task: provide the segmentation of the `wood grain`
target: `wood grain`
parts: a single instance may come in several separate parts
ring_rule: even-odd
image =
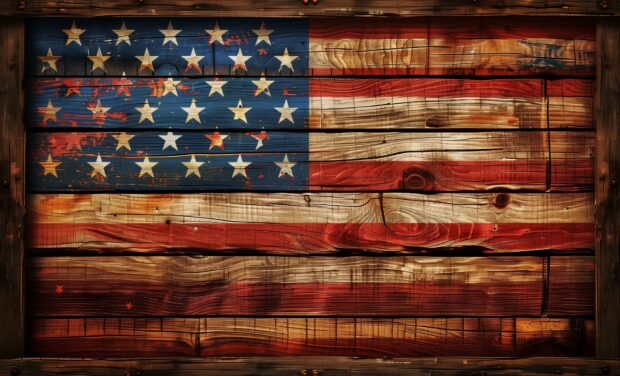
[[[110,30],[101,31],[101,22],[81,18],[80,23],[84,30],[99,29],[84,35],[83,47],[84,51],[95,51],[102,46],[111,52],[108,68],[94,72],[85,52],[64,44],[66,35],[60,31],[71,26],[72,19],[58,20],[54,19],[40,20],[30,25],[33,37],[29,68],[33,75],[52,74],[44,68],[38,56],[45,56],[49,48],[64,52],[61,68],[54,73],[69,76],[109,75],[148,76],[257,76],[263,73],[269,76],[341,76],[345,75],[392,76],[448,75],[453,76],[518,76],[544,75],[555,76],[592,76],[594,72],[595,46],[595,26],[592,19],[570,18],[558,25],[552,19],[473,18],[414,18],[392,19],[390,23],[380,19],[317,19],[288,22],[272,20],[279,30],[270,38],[280,37],[269,49],[255,47],[256,36],[249,30],[260,25],[259,19],[242,21],[233,19],[219,22],[235,26],[223,26],[230,31],[226,43],[208,44],[203,24],[214,25],[214,19],[197,22],[195,18],[183,21],[188,26],[180,38],[184,50],[193,47],[204,57],[197,69],[187,69],[187,62],[175,53],[158,52],[155,56],[159,56],[152,69],[142,70],[136,58],[136,52],[116,45]],[[163,35],[157,31],[168,23],[166,19],[130,20],[141,30],[134,40],[149,44],[152,49],[163,44]],[[254,51],[245,69],[237,69],[229,56],[234,56],[241,46]],[[292,69],[282,67],[276,58],[284,53],[283,45],[298,58]]]
[[[252,250],[259,252],[286,254],[327,253],[367,251],[386,252],[424,252],[432,250],[465,250],[488,253],[515,251],[589,249],[593,246],[593,196],[589,194],[514,194],[500,193],[442,194],[430,195],[390,193],[345,194],[327,193],[288,194],[226,193],[207,193],[203,194],[42,194],[29,196],[32,232],[29,246],[44,252],[43,248],[63,248],[76,253],[94,251],[114,253],[135,252],[167,252]]]
[[[153,319],[109,318],[31,319],[32,334],[31,355],[82,357],[87,356],[108,357],[155,356],[191,356],[318,355],[375,357],[480,355],[507,356],[541,354],[553,355],[588,354],[592,340],[593,321],[588,319],[540,318],[289,318],[255,318],[220,317],[216,318],[175,318]]]
[[[226,137],[221,148],[215,147],[209,138],[215,133],[177,132],[179,151],[172,148],[162,149],[164,132],[130,132],[129,151],[125,145],[119,150],[118,132],[34,133],[29,139],[29,190],[35,192],[99,191],[123,190],[134,191],[178,190],[183,191],[225,190],[306,191],[334,190],[347,191],[405,190],[414,191],[470,191],[500,189],[517,190],[548,190],[548,132],[345,132],[331,133],[267,132],[260,148],[256,149],[256,132],[220,132],[220,137]],[[567,169],[562,170],[563,190],[580,190],[592,188],[587,171]],[[105,168],[106,176],[92,174],[93,168],[88,162],[94,162],[99,155],[111,164]],[[246,170],[247,176],[235,176],[233,166],[240,154],[250,164]],[[281,170],[274,162],[283,161],[286,155],[294,164],[291,176],[280,174]],[[201,163],[199,175],[187,175],[188,169],[183,163],[191,160],[193,155]],[[153,176],[141,174],[142,170],[137,163],[144,161],[145,155],[154,163]],[[59,162],[55,175],[44,169],[43,164],[51,154],[52,161]],[[577,182],[574,174],[585,180]],[[562,136],[558,134],[558,142],[564,142]]]
[[[297,2],[285,2],[274,0],[262,1],[258,3],[254,1],[237,1],[224,3],[214,0],[178,0],[173,3],[167,3],[160,0],[150,0],[140,3],[130,0],[29,0],[23,9],[18,6],[19,0],[9,0],[0,5],[0,15],[95,16],[143,16],[246,17],[318,17],[349,16],[435,16],[439,15],[476,16],[500,16],[523,15],[531,16],[550,15],[562,16],[567,15],[611,15],[618,14],[620,8],[615,1],[610,1],[607,7],[603,8],[595,2],[579,0],[555,0],[551,1],[533,0],[515,0],[499,3],[488,0],[481,0],[474,3],[467,1],[455,1],[447,3],[436,0],[427,0],[404,4],[396,0],[364,1],[342,0],[335,2],[323,2],[317,6],[302,6]]]
[[[65,78],[39,77],[29,79],[25,85],[28,102],[27,122],[29,127],[68,128],[130,128],[217,129],[239,129],[239,124],[233,120],[230,110],[240,97],[247,108],[251,107],[244,129],[256,129],[277,130],[302,128],[335,129],[491,129],[546,129],[548,123],[551,128],[593,128],[592,111],[592,84],[590,80],[491,79],[487,80],[465,79],[405,78],[401,79],[345,78],[273,78],[269,89],[270,97],[256,92],[255,78],[227,78],[223,89],[226,94],[235,93],[234,99],[210,94],[211,88],[203,78],[180,78],[175,80],[177,96],[165,89],[166,78],[115,78],[79,77]],[[279,112],[265,104],[265,99],[283,103],[285,99],[297,109],[294,114],[295,123],[278,124]],[[143,106],[145,94],[152,101],[162,102],[154,116],[155,124],[140,123],[139,113],[135,108]],[[194,98],[207,109],[201,112],[202,123],[186,122],[186,114],[179,107],[187,107]],[[53,105],[60,108],[55,120],[44,121],[40,108],[47,106],[48,98],[53,98]],[[93,116],[89,108],[94,108],[99,100],[108,110],[103,116]]]
[[[550,189],[554,191],[577,191],[582,190],[591,191],[594,185],[595,133],[591,132],[551,131],[549,135],[550,145],[550,158],[549,162],[550,184]]]
[[[24,300],[23,271],[24,243],[23,232],[25,208],[24,188],[24,161],[25,161],[23,112],[23,91],[21,87],[23,76],[24,54],[24,19],[1,17],[0,22],[0,183],[0,301],[0,358],[22,356],[24,352]]]
[[[620,205],[620,189],[617,184],[620,179],[620,158],[618,154],[618,147],[620,140],[620,111],[617,106],[620,95],[620,58],[617,52],[620,45],[620,23],[616,20],[600,21],[597,28],[599,58],[597,68],[596,119],[596,247],[597,269],[596,283],[597,325],[596,329],[597,335],[597,357],[620,357],[620,322],[618,318],[620,307],[620,220],[617,215]]]
[[[165,376],[175,373],[181,373],[187,376],[221,375],[234,376],[258,375],[269,376],[281,376],[302,373],[335,376],[347,373],[360,376],[395,375],[427,376],[432,373],[449,376],[459,376],[465,373],[495,375],[507,374],[516,375],[620,375],[620,361],[609,359],[595,359],[579,357],[534,357],[518,359],[449,357],[380,359],[313,356],[301,357],[269,357],[205,358],[189,357],[172,359],[167,358],[85,359],[47,359],[33,358],[0,360],[0,369],[9,370],[16,366],[24,376],[42,375],[57,376],[69,374],[96,376],[105,376],[127,372],[131,374],[145,374],[153,376]]]
[[[552,21],[546,22],[542,19],[533,19],[526,21],[514,19],[461,18],[459,19],[431,19],[429,29],[429,59],[428,68],[430,74],[483,75],[515,75],[540,73],[551,74],[560,72],[571,75],[593,75],[594,65],[596,47],[594,25],[591,21],[583,20],[577,21],[569,26],[564,24],[560,26]]]
[[[414,312],[419,316],[431,316],[439,312],[447,316],[538,316],[544,310],[546,315],[593,315],[594,266],[592,257],[552,257],[549,266],[545,257],[486,258],[470,257],[433,258],[429,257],[313,257],[213,256],[194,258],[179,256],[156,256],[152,257],[54,257],[34,258],[27,264],[29,316],[123,316],[254,315],[341,316],[404,316]]]

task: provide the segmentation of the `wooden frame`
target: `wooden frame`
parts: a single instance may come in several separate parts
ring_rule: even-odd
[[[293,17],[359,15],[421,16],[436,15],[617,15],[620,11],[620,4],[614,0],[587,1],[569,0],[562,2],[512,0],[504,2],[476,0],[461,1],[445,6],[434,0],[403,6],[394,1],[371,2],[322,0],[318,6],[295,1],[284,4],[280,1],[263,1],[258,5],[250,1],[235,1],[224,6],[218,1],[181,0],[169,8],[154,0],[108,0],[95,7],[93,1],[11,0],[0,5],[0,107],[2,114],[0,124],[0,271],[0,358],[16,358],[24,355],[23,235],[25,207],[24,194],[24,127],[22,119],[23,97],[22,83],[24,60],[24,20],[19,15],[44,15],[99,16],[103,15],[204,16],[268,16]],[[207,371],[235,373],[290,374],[292,370],[302,375],[335,374],[344,370],[354,374],[372,374],[390,372],[444,372],[448,374],[468,373],[482,375],[502,372],[537,374],[560,374],[566,372],[582,374],[620,374],[620,360],[607,361],[567,358],[534,358],[518,360],[491,358],[465,359],[461,358],[388,360],[381,361],[338,358],[274,358],[209,359],[189,359],[111,360],[107,361],[18,359],[0,361],[0,370],[10,370],[10,374],[56,374],[68,370],[96,375],[114,372],[127,375],[140,374],[167,374],[171,369],[184,370],[185,374],[203,374]],[[620,247],[620,221],[617,216],[620,199],[620,155],[617,151],[620,138],[620,55],[620,18],[599,18],[597,29],[597,89],[595,101],[596,125],[596,221],[597,235],[596,322],[597,356],[601,358],[620,358]]]

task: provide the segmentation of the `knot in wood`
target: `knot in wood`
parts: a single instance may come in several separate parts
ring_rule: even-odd
[[[24,10],[26,7],[26,2],[22,0],[18,2],[18,9],[20,10]]]
[[[510,202],[510,198],[509,194],[504,193],[500,193],[495,196],[495,197],[493,201],[493,204],[496,208],[501,209],[505,208],[509,203]]]
[[[611,178],[610,180],[610,184],[612,187],[616,187],[617,183],[616,178]]]
[[[307,205],[309,206],[311,201],[311,197],[310,196],[306,194],[305,196],[304,194],[304,201],[309,204]]]
[[[408,190],[418,190],[429,191],[435,189],[435,177],[433,173],[429,171],[419,167],[411,167],[406,169],[403,173],[403,178],[402,183],[400,188]]]
[[[20,375],[21,372],[19,368],[15,366],[12,366],[10,370],[10,375],[15,376]]]
[[[4,178],[2,181],[2,185],[5,187],[8,187],[9,185],[9,180],[8,178]]]
[[[600,369],[602,373],[602,374],[606,375],[610,374],[611,369],[610,368],[607,364],[605,364],[601,366]]]
[[[608,0],[600,0],[599,2],[599,6],[600,8],[605,10],[608,9],[609,3],[608,5]]]

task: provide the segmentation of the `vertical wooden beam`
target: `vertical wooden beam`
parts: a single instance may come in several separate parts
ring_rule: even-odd
[[[599,19],[597,29],[597,88],[595,101],[596,111],[596,221],[597,231],[596,254],[596,330],[597,356],[608,358],[620,356],[620,185],[620,19]]]
[[[23,237],[24,219],[24,161],[25,157],[24,138],[24,127],[22,119],[23,99],[22,85],[24,66],[24,21],[20,18],[1,17],[0,22],[0,357],[16,357],[24,355],[24,302],[23,269],[24,247]]]

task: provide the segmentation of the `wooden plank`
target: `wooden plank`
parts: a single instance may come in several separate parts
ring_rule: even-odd
[[[366,251],[385,252],[414,252],[466,250],[489,253],[513,251],[591,249],[593,245],[593,195],[586,193],[564,194],[532,194],[484,193],[427,195],[398,193],[307,193],[303,194],[206,193],[200,194],[40,194],[29,196],[32,229],[29,246],[42,252],[44,248],[63,248],[75,253],[94,251],[114,253],[135,252],[225,251],[250,249],[256,252],[287,254],[326,253]]]
[[[593,259],[588,256],[573,256],[569,257],[560,256],[549,258],[548,263],[546,286],[549,290],[546,303],[548,307],[542,307],[548,311],[543,313],[550,315],[557,316],[579,313],[583,315],[592,315],[595,304],[594,299],[594,280],[595,264]],[[580,288],[567,288],[567,286],[580,286]]]
[[[35,192],[94,191],[127,190],[151,191],[164,190],[193,191],[234,189],[241,190],[290,191],[323,190],[358,191],[393,190],[428,191],[471,191],[491,189],[547,190],[548,141],[546,132],[430,132],[418,133],[396,132],[376,132],[308,133],[275,131],[265,132],[213,132],[208,133],[190,132],[177,132],[175,145],[167,146],[164,132],[113,133],[109,132],[34,133],[29,139],[29,190]],[[569,170],[564,178],[569,191],[573,184]],[[239,157],[245,165],[238,169]]]
[[[546,95],[548,103],[548,124],[550,128],[594,128],[594,122],[593,106],[594,98],[594,82],[589,80],[563,79],[565,80],[550,80],[546,81]]]
[[[550,178],[550,190],[555,191],[578,191],[582,190],[589,191],[593,190],[594,185],[595,133],[591,132],[555,131],[549,132],[550,150],[549,168]]]
[[[22,121],[23,101],[23,92],[21,84],[23,77],[24,53],[24,25],[22,18],[4,18],[0,19],[0,92],[0,185],[0,275],[0,301],[2,305],[0,309],[0,358],[20,356],[24,354],[24,311],[23,268],[24,246],[23,230],[25,209],[24,188],[24,162],[25,158],[24,141],[24,126]]]
[[[591,353],[593,321],[588,319],[544,318],[295,318],[289,317],[269,318],[212,317],[206,318],[172,318],[154,319],[108,318],[32,319],[31,353],[36,356],[104,357],[159,356],[204,356],[305,355],[356,356],[371,357],[485,355],[501,356],[554,355],[587,355]]]
[[[594,73],[595,46],[594,23],[590,20],[580,20],[569,25],[559,25],[551,20],[535,19],[526,20],[516,19],[459,18],[461,19],[431,19],[429,29],[429,59],[428,68],[430,74],[483,75],[515,75],[540,73],[547,74],[590,75]]]
[[[439,312],[447,316],[537,316],[544,308],[552,315],[560,312],[564,316],[593,314],[594,265],[592,257],[552,257],[548,267],[544,258],[538,257],[487,258],[469,257],[434,258],[430,257],[345,257],[210,256],[206,257],[164,256],[140,257],[48,257],[32,259],[27,268],[29,316],[130,316],[253,315],[342,316],[403,316],[414,312],[419,316],[433,315]],[[548,291],[542,290],[548,278]]]
[[[617,52],[620,47],[620,23],[616,20],[600,21],[597,28],[598,50],[596,108],[596,213],[597,236],[596,240],[597,276],[596,284],[597,324],[597,357],[620,357],[620,322],[617,317],[620,310],[620,221],[617,210],[620,206],[620,190],[617,182],[620,177],[620,157],[617,152],[620,139],[620,112],[618,108],[618,100],[620,100],[620,58]]]
[[[518,359],[446,357],[381,359],[303,356],[303,357],[275,357],[197,358],[176,358],[172,361],[168,358],[82,359],[49,359],[31,358],[0,360],[0,369],[9,370],[14,367],[26,376],[43,374],[53,376],[72,374],[95,376],[105,376],[124,373],[161,376],[179,373],[188,376],[220,375],[241,376],[252,375],[275,376],[298,374],[315,374],[327,376],[334,376],[346,373],[357,376],[396,375],[426,376],[430,374],[457,376],[465,373],[495,375],[503,374],[520,375],[572,375],[576,374],[591,375],[620,375],[620,361],[611,359],[601,360],[579,357],[539,357]]]
[[[539,74],[565,76],[590,76],[594,74],[595,28],[593,20],[572,18],[559,25],[550,19],[519,19],[463,18],[393,19],[389,22],[379,19],[319,19],[291,21],[272,19],[265,23],[260,19],[207,19],[125,18],[125,30],[134,30],[125,40],[118,36],[124,21],[103,22],[99,19],[50,18],[33,21],[28,25],[31,36],[28,71],[33,75],[98,76],[108,75],[151,76],[258,76],[264,73],[268,76],[331,76],[352,75],[381,76],[442,75],[523,76]]]
[[[336,3],[322,2],[318,5],[305,6],[298,2],[285,2],[274,0],[262,1],[258,4],[252,1],[238,1],[222,3],[216,0],[176,0],[174,4],[157,2],[138,3],[133,0],[93,0],[89,1],[79,0],[29,0],[21,6],[19,0],[10,0],[0,4],[0,15],[13,15],[96,16],[149,16],[238,17],[306,17],[359,16],[423,16],[452,15],[467,16],[554,15],[558,16],[571,15],[589,16],[594,15],[617,15],[620,9],[616,2],[602,3],[578,0],[547,1],[537,0],[515,0],[499,3],[487,0],[481,0],[474,3],[467,1],[455,1],[448,3],[436,0],[428,0],[405,3],[394,0],[368,1],[341,0]]]
[[[38,77],[27,81],[27,122],[29,127],[63,128],[210,129],[280,130],[297,129],[453,129],[546,129],[548,121],[551,128],[578,128],[593,127],[592,112],[592,84],[591,80],[489,79],[482,80],[468,79],[408,78],[399,79],[275,77],[265,81],[269,84],[267,91],[259,90],[260,78],[221,78],[222,94],[212,90],[213,80],[201,78],[154,78]],[[247,123],[235,120],[229,108],[237,107],[239,99],[246,108],[252,108],[246,114]],[[293,121],[279,122],[280,114],[276,109],[286,101],[294,110],[292,114]],[[143,107],[146,98],[156,110],[153,114],[153,121],[142,119],[137,109]],[[190,106],[194,98],[201,109],[197,119],[188,119],[188,113],[182,109]],[[49,100],[58,111],[51,117],[46,110]],[[94,112],[100,100],[104,111]]]

